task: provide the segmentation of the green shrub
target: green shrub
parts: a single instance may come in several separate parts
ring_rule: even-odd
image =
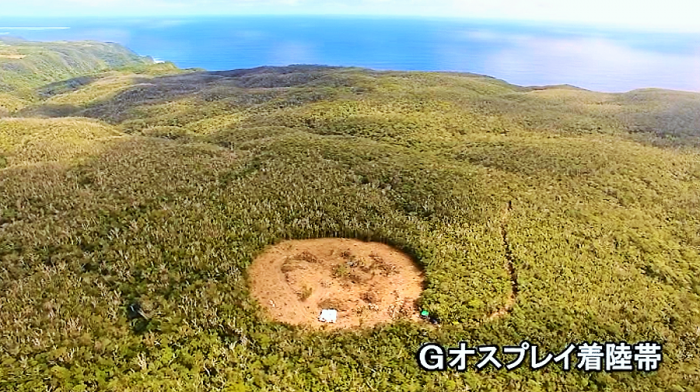
[[[675,99],[676,93],[629,95],[600,94],[561,87],[534,91],[476,75],[382,72],[351,69],[282,69],[210,74],[195,73],[158,77],[117,73],[30,104],[73,97],[80,114],[97,118],[0,118],[0,152],[7,162],[0,175],[0,389],[5,390],[282,390],[489,390],[618,391],[692,390],[700,383],[697,327],[700,323],[700,234],[700,155],[687,125],[693,123],[694,111],[662,109],[688,118],[673,124],[676,149],[652,134],[633,134],[633,124],[654,124],[659,118],[645,119],[642,109]],[[426,285],[419,304],[440,320],[440,326],[403,321],[366,330],[318,331],[271,322],[248,292],[245,269],[267,246],[288,238],[347,237],[386,242],[410,254],[424,270]],[[654,374],[561,372],[556,366],[542,371],[424,372],[415,363],[414,352],[425,342],[514,345],[525,338],[545,351],[560,351],[570,342],[657,340],[665,345],[661,369]],[[129,319],[129,304],[141,305],[149,320]],[[60,164],[23,165],[49,160]]]

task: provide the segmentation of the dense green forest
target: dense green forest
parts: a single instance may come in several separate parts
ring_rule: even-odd
[[[77,66],[55,72],[41,62],[21,63],[45,46],[25,42],[13,52],[28,57],[0,60],[1,72],[31,65],[41,69],[33,81],[0,75],[6,92],[0,97],[0,260],[0,391],[118,391],[373,391],[696,391],[700,383],[700,94],[651,89],[609,95],[566,86],[528,88],[480,75],[453,73],[393,72],[313,66],[268,67],[222,72],[182,71],[169,64],[145,64],[114,45],[104,46],[106,59],[84,66],[79,48],[66,54]],[[425,271],[426,285],[420,305],[439,317],[440,324],[401,322],[369,329],[326,332],[272,322],[249,295],[245,270],[265,247],[288,238],[347,237],[386,242],[410,253]],[[561,352],[570,342],[663,342],[663,362],[656,372],[585,372],[553,366],[540,369],[427,372],[418,367],[414,355],[423,342],[516,345],[526,339],[544,351]],[[506,315],[488,318],[511,299],[515,300]],[[146,319],[132,316],[129,305],[138,302]]]

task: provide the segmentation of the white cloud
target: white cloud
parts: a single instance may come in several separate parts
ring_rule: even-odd
[[[31,31],[52,30],[61,30],[70,29],[70,27],[0,27],[0,29],[7,30],[20,30]]]
[[[314,63],[316,60],[312,45],[303,42],[289,41],[277,43],[272,50],[272,54],[271,65],[309,64]]]
[[[239,39],[246,40],[257,40],[265,37],[266,35],[265,31],[253,30],[237,30],[230,33],[235,37]]]
[[[167,20],[161,20],[149,21],[148,26],[150,28],[158,29],[163,28],[174,27],[183,25],[188,23],[189,22],[182,20],[171,19]]]
[[[700,67],[700,53],[688,55],[651,52],[622,46],[612,41],[598,38],[556,39],[537,39],[533,38],[520,45],[504,49],[488,57],[484,66],[492,71],[493,75],[504,78],[513,83],[520,84],[537,79],[540,84],[572,84],[582,87],[602,91],[608,91],[610,86],[616,86],[616,91],[625,91],[643,86],[700,91],[700,76],[697,72]]]
[[[700,13],[700,3],[695,0],[668,0],[660,1],[626,0],[476,0],[337,0],[330,1],[314,0],[131,0],[25,0],[17,3],[6,0],[2,7],[4,16],[11,15],[54,16],[58,15],[71,16],[92,14],[112,16],[119,15],[208,15],[242,14],[354,14],[435,16],[474,19],[485,19],[553,22],[640,28],[646,30],[668,30],[700,32],[700,24],[697,18]]]
[[[503,19],[512,20],[591,24],[624,27],[632,27],[648,29],[685,30],[700,31],[697,15],[700,14],[700,3],[694,0],[668,0],[662,1],[624,0],[572,0],[568,1],[554,0],[492,0],[488,1],[472,0],[449,0],[454,15],[467,16],[471,15],[480,18]]]
[[[453,39],[458,40],[472,41],[508,43],[514,44],[527,42],[529,40],[533,39],[533,36],[525,34],[519,34],[505,33],[491,30],[479,29],[475,29],[473,30],[467,30],[453,33]]]

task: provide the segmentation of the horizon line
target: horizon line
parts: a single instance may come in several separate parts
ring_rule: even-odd
[[[561,27],[616,31],[647,33],[660,33],[694,35],[700,35],[700,25],[692,29],[686,29],[670,26],[646,26],[630,24],[590,23],[576,21],[534,20],[506,18],[455,16],[444,15],[382,14],[347,13],[230,13],[228,14],[167,14],[149,15],[127,14],[121,15],[115,14],[111,15],[97,14],[63,15],[40,16],[30,15],[5,15],[4,19],[28,19],[41,20],[64,19],[91,19],[98,18],[106,20],[127,19],[180,19],[184,20],[202,18],[293,18],[306,17],[310,18],[385,19],[422,20],[446,20],[480,24],[500,24],[523,25],[533,27]],[[16,26],[18,27],[0,27],[4,29],[29,29],[34,27]],[[38,29],[69,29],[70,27],[35,27]]]

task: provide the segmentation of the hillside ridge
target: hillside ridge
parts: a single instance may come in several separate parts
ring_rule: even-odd
[[[141,64],[138,59],[130,66],[56,75],[44,69],[47,82],[36,79],[0,94],[0,386],[0,390],[129,391],[161,390],[478,391],[624,391],[695,390],[700,383],[700,312],[700,94],[648,89],[616,95],[567,87],[529,88],[474,74],[388,71],[304,65],[212,72],[179,69],[172,64]],[[250,281],[251,265],[266,251],[293,240],[324,239],[378,242],[404,254],[421,272],[422,291],[418,300],[400,308],[365,289],[354,310],[394,313],[377,326],[333,331],[276,321],[269,312],[285,303],[258,303]],[[571,353],[571,371],[553,362],[535,371],[527,361],[518,369],[474,369],[478,357],[470,357],[466,372],[427,372],[416,364],[416,353],[423,344],[518,347],[525,341],[538,348],[537,359],[563,352],[571,344],[657,342],[663,346],[660,367],[652,372],[585,372],[575,368],[576,354]],[[390,258],[321,247],[296,259],[278,259],[287,284],[324,256],[334,263],[323,271],[351,288],[374,271],[391,275]],[[338,306],[320,281],[319,286],[291,287],[294,298],[311,309]],[[497,360],[508,364],[514,356],[498,351]]]
[[[0,36],[0,92],[6,92],[20,89],[33,88],[46,84],[92,73],[131,66],[153,64],[153,58],[138,55],[120,44],[94,41],[71,41],[37,42],[9,36]]]

